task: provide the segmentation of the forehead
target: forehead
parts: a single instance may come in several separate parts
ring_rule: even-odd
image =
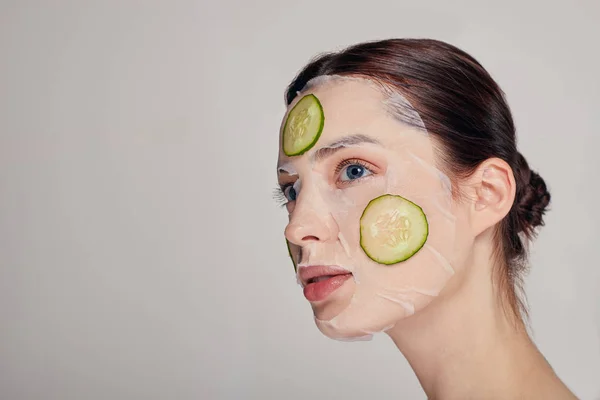
[[[322,134],[314,148],[301,157],[308,156],[321,146],[325,146],[345,136],[357,134],[366,134],[368,129],[374,122],[383,118],[388,118],[384,102],[385,97],[376,84],[365,79],[334,78],[320,83],[304,91],[296,97],[293,103],[289,105],[281,124],[279,137],[281,141],[281,133],[289,112],[302,97],[308,94],[314,94],[322,104],[325,121]],[[280,159],[287,159],[281,148],[280,142]]]
[[[340,127],[359,124],[378,117],[386,116],[384,105],[385,97],[381,91],[380,87],[375,83],[366,79],[342,77],[328,77],[328,79],[322,79],[307,91],[317,96],[323,105],[326,117],[330,124]]]

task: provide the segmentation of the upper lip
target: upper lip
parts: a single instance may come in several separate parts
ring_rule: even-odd
[[[341,267],[337,266],[326,266],[321,265],[317,266],[309,266],[303,267],[299,269],[299,277],[304,287],[312,281],[312,280],[321,276],[331,276],[342,275],[352,273],[349,271]]]

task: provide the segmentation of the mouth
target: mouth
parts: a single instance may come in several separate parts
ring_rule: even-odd
[[[299,277],[303,287],[304,296],[311,302],[315,302],[324,300],[336,290],[343,285],[346,281],[352,277],[352,273],[345,269],[335,266],[306,266],[299,269]]]

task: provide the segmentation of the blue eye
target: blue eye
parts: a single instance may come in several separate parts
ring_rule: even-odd
[[[294,201],[297,199],[300,183],[299,185],[299,181],[297,181],[292,185],[292,184],[288,185],[283,188],[283,194],[285,198],[288,202],[290,201]]]
[[[293,186],[290,185],[284,189],[284,195],[288,201],[295,201],[297,196],[296,190],[295,190]]]
[[[370,170],[364,166],[356,163],[347,165],[341,172],[340,181],[346,181],[354,180],[373,174]]]

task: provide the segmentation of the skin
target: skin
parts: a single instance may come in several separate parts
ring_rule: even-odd
[[[325,113],[325,127],[316,146],[302,156],[288,157],[280,151],[278,165],[293,169],[293,175],[279,169],[280,186],[295,184],[299,190],[296,200],[286,203],[290,218],[285,234],[298,264],[316,265],[337,260],[362,279],[350,279],[324,301],[311,303],[319,329],[329,337],[348,338],[375,331],[385,331],[410,363],[429,399],[572,399],[576,398],[560,380],[530,339],[520,318],[508,313],[493,285],[494,228],[509,212],[515,196],[515,181],[510,167],[500,159],[487,159],[467,181],[453,182],[461,192],[460,201],[453,198],[449,209],[454,218],[450,226],[443,217],[437,217],[427,199],[437,197],[441,190],[424,170],[412,164],[394,164],[400,160],[406,160],[407,149],[435,168],[438,161],[433,140],[396,121],[382,110],[383,95],[366,82],[350,81],[324,84],[308,90],[320,99]],[[448,250],[442,242],[436,243],[445,259],[452,265],[454,273],[449,275],[434,259],[420,252],[414,258],[396,267],[382,267],[369,260],[360,250],[355,232],[360,214],[368,201],[386,191],[407,192],[423,201],[435,224],[431,228],[432,242],[438,237],[456,237]],[[414,293],[402,299],[413,304],[414,313],[392,302],[381,302],[378,290],[392,281],[397,289],[407,280],[423,289],[436,289],[436,296],[425,296]],[[340,180],[343,170],[335,174],[335,166],[347,158],[368,161],[372,174],[347,184]],[[315,152],[341,139],[357,129],[366,136],[378,141],[380,146],[370,143],[339,149],[315,162]],[[407,173],[420,179],[402,181],[402,173]],[[340,241],[340,231],[346,237],[348,252]],[[345,205],[347,209],[341,214],[337,211]],[[390,180],[389,176],[398,176],[400,180]]]

